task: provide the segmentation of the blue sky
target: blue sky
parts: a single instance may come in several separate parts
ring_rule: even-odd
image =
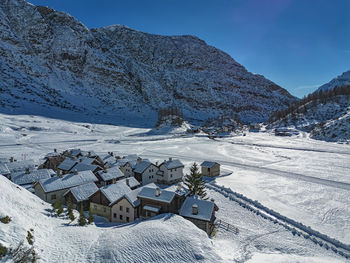
[[[212,45],[226,52],[250,71],[261,74],[286,89],[294,95],[300,97],[313,91],[319,86],[329,81],[336,76],[350,69],[350,0],[344,0],[173,0],[132,0],[126,1],[104,0],[28,0],[33,4],[50,6],[57,10],[66,11],[81,21],[90,28],[99,27],[115,24],[122,24],[141,31],[164,35],[195,35]]]

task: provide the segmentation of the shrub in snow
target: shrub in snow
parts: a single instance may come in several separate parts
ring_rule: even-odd
[[[88,223],[91,224],[94,222],[94,218],[93,213],[91,208],[90,207],[89,212]]]
[[[80,226],[85,226],[87,222],[86,223],[86,218],[84,214],[83,206],[81,206],[80,213],[78,221]]]
[[[75,217],[73,213],[72,204],[70,197],[67,201],[68,213],[68,215],[71,221],[74,221]]]
[[[0,259],[2,259],[7,253],[7,248],[4,246],[0,244]]]
[[[12,219],[10,218],[12,217],[6,216],[2,218],[0,218],[0,222],[4,223],[5,224],[9,224],[7,223],[11,222]]]
[[[33,246],[29,247],[29,248],[24,245],[23,241],[21,241],[16,248],[12,249],[9,249],[8,254],[6,259],[13,262],[24,263],[32,263],[36,262],[39,258]]]

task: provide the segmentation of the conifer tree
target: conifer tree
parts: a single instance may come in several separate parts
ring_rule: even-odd
[[[94,222],[94,219],[91,207],[90,206],[89,212],[88,223],[91,224]]]
[[[62,202],[60,199],[57,203],[57,215],[59,216],[63,213],[63,209]]]
[[[197,195],[201,197],[202,199],[206,199],[205,181],[203,180],[202,175],[199,171],[198,165],[195,163],[191,166],[190,170],[190,174],[186,174],[185,178],[184,179],[184,183],[187,187],[189,190],[189,194],[190,196]]]
[[[80,226],[85,226],[86,224],[86,218],[84,214],[83,206],[81,205],[79,218],[78,221]]]
[[[75,217],[73,213],[72,204],[71,200],[69,197],[67,201],[68,215],[71,221],[74,221]]]

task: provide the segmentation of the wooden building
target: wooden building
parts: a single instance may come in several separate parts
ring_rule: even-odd
[[[220,164],[216,162],[208,161],[204,161],[201,165],[201,174],[204,176],[212,177],[219,176],[220,174]]]

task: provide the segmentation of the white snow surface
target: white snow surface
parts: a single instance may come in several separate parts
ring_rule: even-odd
[[[348,244],[350,243],[350,161],[350,145],[312,140],[304,133],[290,137],[277,137],[268,132],[252,133],[247,132],[245,136],[237,136],[212,140],[201,134],[197,135],[175,134],[145,135],[149,129],[64,121],[28,115],[0,115],[0,160],[13,156],[19,160],[31,158],[38,161],[55,148],[59,151],[74,148],[101,153],[111,151],[120,156],[135,154],[148,159],[154,163],[171,157],[180,159],[185,166],[185,173],[189,172],[189,167],[195,160],[198,164],[205,160],[220,162],[222,171],[232,171],[231,175],[216,177],[213,182],[230,188],[290,218],[309,226],[322,233]],[[33,227],[38,252],[44,263],[56,258],[60,262],[157,262],[216,262],[291,262],[346,262],[344,258],[305,239],[291,234],[282,227],[248,211],[218,192],[208,191],[209,198],[214,198],[219,210],[216,214],[218,218],[238,227],[240,231],[238,235],[219,229],[214,238],[208,239],[207,235],[189,222],[178,216],[165,215],[148,221],[137,222],[127,225],[114,225],[98,222],[94,225],[86,227],[78,227],[76,222],[70,225],[68,219],[52,217],[49,211],[50,206],[20,187],[18,188],[4,177],[0,178],[0,216],[10,215],[13,219],[9,224],[0,224],[0,242],[12,246],[25,237],[26,231]],[[117,144],[110,143],[111,139],[121,141]],[[14,127],[23,127],[20,131]],[[27,129],[35,126],[39,129]]]

